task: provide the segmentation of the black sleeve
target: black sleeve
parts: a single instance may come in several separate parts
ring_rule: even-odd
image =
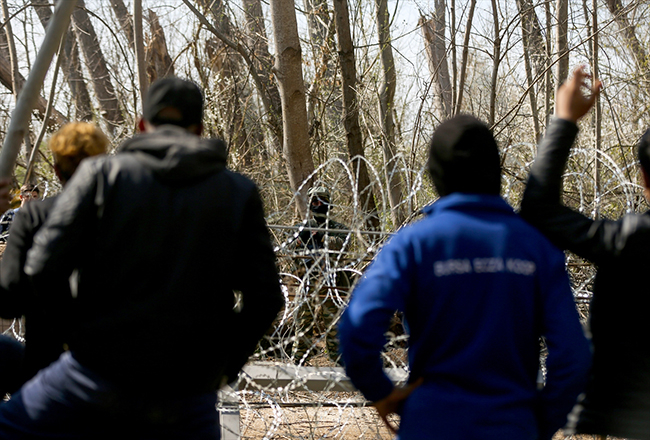
[[[558,247],[569,250],[597,264],[610,259],[620,256],[632,236],[649,235],[645,232],[650,230],[650,216],[628,215],[617,221],[605,220],[594,220],[561,204],[562,178],[571,147],[578,132],[577,126],[572,122],[556,118],[550,125],[544,138],[538,148],[538,155],[531,168],[529,177],[521,205],[521,215],[530,223],[539,229]]]
[[[227,368],[226,372],[228,383],[235,379],[239,371],[256,348],[258,342],[269,328],[284,304],[284,297],[280,289],[278,272],[275,261],[275,256],[265,221],[262,203],[258,191],[254,189],[247,200],[240,232],[240,244],[236,250],[236,278],[234,287],[242,293],[243,301],[243,308],[237,315],[236,330],[238,334],[238,340]]]
[[[31,291],[29,281],[23,269],[28,251],[32,245],[34,232],[33,217],[26,206],[18,211],[12,223],[11,233],[0,263],[0,315],[4,318],[16,318],[25,314]]]
[[[30,276],[37,292],[48,292],[47,282],[54,277],[68,277],[74,268],[78,266],[79,261],[85,257],[88,244],[89,231],[95,230],[97,220],[97,212],[96,197],[98,193],[98,177],[97,168],[101,166],[102,162],[84,160],[52,208],[45,223],[35,235],[32,249],[28,252],[25,267],[26,274]]]

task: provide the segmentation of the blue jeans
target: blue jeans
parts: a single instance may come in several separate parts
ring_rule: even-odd
[[[77,362],[68,351],[59,360],[40,372],[14,395],[10,401],[0,405],[0,438],[4,440],[17,439],[110,439],[121,438],[156,439],[194,439],[219,440],[218,414],[216,408],[217,396],[215,392],[178,396],[179,390],[169,390],[169,397],[152,399],[140,390],[134,389],[120,390],[113,384],[97,375]]]

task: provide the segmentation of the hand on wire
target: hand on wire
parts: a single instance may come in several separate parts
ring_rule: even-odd
[[[602,83],[596,78],[592,78],[591,74],[586,72],[586,66],[582,65],[574,70],[572,78],[561,85],[557,92],[556,101],[556,114],[559,118],[568,120],[575,123],[587,113],[593,105],[602,88]],[[589,91],[585,94],[584,89]],[[591,85],[589,79],[592,79]]]
[[[381,400],[374,402],[373,405],[376,409],[384,423],[392,433],[397,434],[398,427],[388,420],[389,415],[398,413],[403,403],[415,389],[423,383],[423,379],[420,378],[415,381],[403,387],[396,387],[388,396]]]

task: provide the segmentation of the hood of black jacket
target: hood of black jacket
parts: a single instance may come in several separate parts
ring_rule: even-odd
[[[154,131],[140,134],[124,142],[120,149],[120,154],[128,153],[132,154],[146,167],[152,170],[156,177],[168,183],[187,183],[199,180],[224,169],[226,165],[227,151],[225,142],[215,139],[203,139],[179,127],[166,125],[158,128]]]

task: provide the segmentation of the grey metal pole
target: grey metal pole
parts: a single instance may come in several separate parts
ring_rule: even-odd
[[[31,117],[31,113],[40,94],[40,90],[54,55],[58,50],[62,35],[67,30],[72,12],[77,4],[77,0],[59,0],[56,6],[52,17],[49,22],[43,42],[27,79],[23,87],[12,115],[8,131],[0,151],[0,178],[10,177]]]

